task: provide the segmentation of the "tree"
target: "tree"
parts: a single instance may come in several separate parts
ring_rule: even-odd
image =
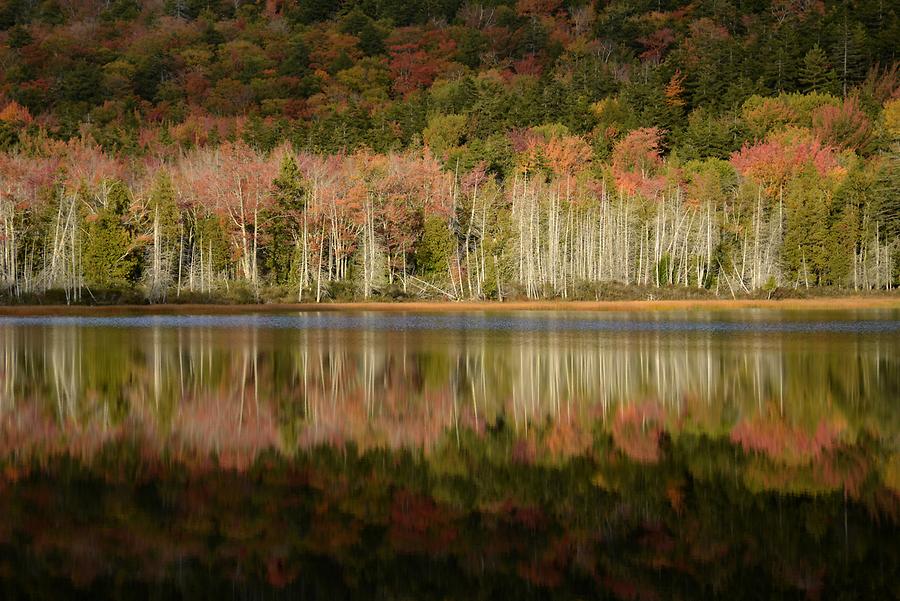
[[[456,248],[455,238],[445,219],[432,214],[425,219],[422,237],[417,246],[415,257],[416,263],[424,275],[434,277],[447,271],[450,259],[454,255]]]
[[[460,145],[466,133],[467,116],[463,115],[448,114],[434,116],[429,120],[428,125],[423,131],[423,139],[436,157],[444,157],[448,151]]]
[[[696,109],[689,114],[687,127],[679,134],[677,149],[679,157],[686,159],[715,158],[726,159],[741,146],[745,134],[743,123],[735,117],[727,114],[717,118],[704,109]]]
[[[310,68],[309,48],[302,36],[296,36],[290,40],[286,54],[278,65],[278,69],[281,74],[297,77],[303,77],[309,74]]]
[[[799,81],[804,91],[809,92],[837,93],[837,74],[829,64],[826,53],[816,44],[804,57],[799,73]]]
[[[101,184],[106,187],[106,202],[97,213],[87,216],[82,255],[85,282],[88,286],[103,289],[125,288],[131,285],[138,265],[138,261],[133,237],[127,226],[128,212],[131,200],[127,187],[120,180]]]
[[[853,150],[863,155],[870,151],[874,136],[870,120],[860,108],[857,99],[852,97],[847,99],[839,106],[825,105],[814,111],[812,115],[812,130],[821,141],[837,148]]]
[[[162,169],[156,176],[146,207],[150,224],[148,256],[145,277],[148,295],[151,300],[165,300],[167,292],[173,282],[173,271],[177,268],[180,276],[182,256],[182,236],[180,215],[176,203],[175,191],[170,176]]]
[[[652,198],[659,190],[661,183],[657,175],[663,163],[660,154],[660,140],[662,133],[658,128],[641,128],[631,132],[617,143],[613,151],[611,169],[619,187],[630,194],[639,193]]]
[[[826,254],[828,235],[830,192],[813,166],[807,165],[796,179],[786,187],[784,195],[785,226],[782,255],[787,280],[796,286],[803,285],[807,287],[821,284],[827,268],[827,258]]]
[[[291,8],[287,13],[290,18],[304,24],[310,24],[329,19],[335,12],[339,5],[331,0],[305,0],[307,1],[293,3]]]
[[[357,34],[359,38],[358,47],[366,56],[374,56],[384,54],[385,50],[385,46],[384,42],[385,34],[370,20],[364,24]]]
[[[278,176],[272,181],[272,191],[273,201],[263,217],[268,238],[263,249],[265,256],[265,266],[271,275],[274,282],[280,284],[287,284],[295,277],[297,269],[297,255],[303,240],[303,236],[307,234],[305,212],[307,196],[302,174],[293,155],[289,152],[285,152],[280,164]]]
[[[218,154],[216,167],[218,171],[213,177],[213,191],[216,197],[216,209],[230,226],[231,241],[238,257],[241,276],[258,291],[258,256],[260,233],[260,215],[268,209],[272,200],[269,189],[273,174],[273,165],[243,143],[229,144],[224,145]]]
[[[883,157],[876,165],[876,176],[873,191],[873,200],[870,207],[874,217],[883,225],[885,237],[889,240],[900,240],[900,155],[895,152]]]
[[[835,58],[835,64],[841,80],[842,95],[846,97],[851,87],[860,81],[865,75],[864,63],[865,65],[864,55],[867,44],[867,36],[865,26],[857,22],[851,24],[847,18],[848,7],[845,3],[843,20],[840,34],[834,45],[832,54]]]
[[[803,131],[789,129],[776,136],[772,136],[767,141],[752,145],[745,144],[740,150],[732,154],[731,161],[740,174],[763,186],[766,192],[773,197],[779,195],[783,190],[786,184],[810,166],[822,177],[830,174],[837,166],[837,159],[832,149],[823,145],[817,138],[810,139],[808,132],[804,135]]]

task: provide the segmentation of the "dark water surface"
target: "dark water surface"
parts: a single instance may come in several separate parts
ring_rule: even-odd
[[[875,310],[849,312],[739,311],[632,313],[296,313],[200,316],[0,317],[0,598],[54,598],[555,599],[773,599],[894,599],[900,591],[900,312]]]

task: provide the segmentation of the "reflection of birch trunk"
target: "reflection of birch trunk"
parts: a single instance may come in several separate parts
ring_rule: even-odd
[[[77,422],[78,411],[77,407],[80,399],[80,392],[83,388],[80,377],[81,371],[81,357],[82,341],[80,335],[80,327],[66,327],[50,333],[51,338],[48,342],[46,349],[49,354],[47,361],[50,367],[57,407],[57,414],[60,427],[65,428],[68,422]]]
[[[2,344],[0,348],[0,382],[2,386],[0,390],[0,419],[4,416],[6,411],[15,408],[15,394],[19,369],[18,362],[20,355],[16,332],[15,328],[4,328],[0,334],[0,340]]]

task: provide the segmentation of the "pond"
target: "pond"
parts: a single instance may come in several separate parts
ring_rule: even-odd
[[[192,597],[342,599],[603,598],[898,598],[900,587],[900,311],[885,310],[809,312],[750,309],[733,311],[444,313],[310,312],[220,315],[0,316],[0,596],[148,598]]]

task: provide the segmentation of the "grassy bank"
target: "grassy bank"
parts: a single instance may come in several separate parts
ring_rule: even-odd
[[[101,314],[112,315],[133,313],[152,314],[235,314],[253,312],[322,311],[443,312],[447,311],[462,312],[546,311],[551,310],[580,311],[659,311],[754,309],[809,310],[900,309],[900,295],[845,296],[778,299],[703,299],[635,300],[569,301],[560,300],[472,301],[449,302],[443,301],[296,303],[236,304],[203,303],[167,304],[67,305],[26,304],[0,306],[0,316]]]

